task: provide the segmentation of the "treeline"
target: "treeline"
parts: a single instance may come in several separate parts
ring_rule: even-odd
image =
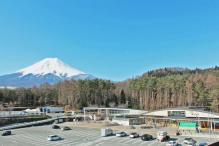
[[[186,106],[205,106],[209,107],[214,111],[219,112],[219,67],[204,70],[198,69],[192,70],[177,68],[167,68],[151,71],[150,71],[139,77],[122,82],[114,83],[108,80],[103,80],[99,79],[93,80],[64,81],[54,85],[50,85],[46,84],[41,86],[27,89],[25,88],[21,88],[13,90],[5,89],[0,89],[0,103],[7,103],[13,106],[30,106],[34,107],[48,105],[57,105],[68,106],[73,109],[79,109],[85,106],[123,107],[139,109],[152,110],[166,108]]]
[[[7,103],[12,106],[23,106],[34,107],[48,105],[60,105],[64,106],[68,105],[73,109],[79,109],[86,106],[96,106],[113,107],[117,107],[118,105],[122,105],[126,103],[126,99],[124,91],[121,92],[121,96],[114,93],[116,86],[111,81],[105,80],[95,79],[97,80],[79,80],[77,81],[73,80],[61,82],[55,85],[46,84],[39,87],[29,88],[20,88],[12,90],[8,89],[0,89],[0,103]]]
[[[46,84],[39,87],[29,88],[24,88],[10,89],[4,88],[6,89],[0,89],[0,103],[6,104],[10,106],[22,106],[27,107],[25,106],[31,107],[42,106],[48,104],[56,105],[58,104],[57,100],[58,102],[57,90],[55,86],[52,86],[48,84]]]
[[[87,106],[104,106],[109,107],[110,105],[108,104],[113,104],[118,105],[118,100],[117,96],[113,93],[115,86],[111,81],[105,80],[101,80],[95,79],[97,80],[87,80],[69,81],[65,81],[58,84],[56,86],[58,94],[58,103],[62,105],[69,105],[74,108],[78,109]]]

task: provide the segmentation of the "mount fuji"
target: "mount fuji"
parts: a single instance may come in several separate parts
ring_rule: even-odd
[[[95,77],[89,74],[87,74],[66,64],[57,58],[46,58],[32,65],[22,69],[14,73],[0,76],[0,86],[7,87],[28,87],[39,86],[46,83],[53,84],[66,80],[90,80],[95,79]]]

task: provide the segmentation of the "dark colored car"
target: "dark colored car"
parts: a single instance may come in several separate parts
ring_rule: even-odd
[[[55,129],[60,129],[60,126],[56,125],[53,125],[52,128]]]
[[[148,141],[153,139],[153,136],[148,134],[145,134],[141,136],[141,139],[144,141]]]
[[[170,136],[166,135],[168,136],[163,137],[161,140],[161,142],[164,142],[170,140]]]
[[[2,136],[6,136],[11,135],[11,131],[9,129],[8,131],[4,131],[2,134]]]
[[[203,142],[199,143],[199,146],[207,146],[208,145],[207,142]]]
[[[71,130],[71,128],[66,126],[66,127],[61,128],[61,130],[66,131],[67,130]]]

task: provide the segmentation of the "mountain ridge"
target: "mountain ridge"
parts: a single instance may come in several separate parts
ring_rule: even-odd
[[[39,86],[46,83],[53,84],[66,80],[77,80],[94,79],[95,77],[89,74],[83,72],[70,66],[71,65],[66,64],[57,58],[46,58],[42,60],[33,64],[34,65],[29,66],[17,71],[14,73],[3,75],[0,76],[0,86],[7,86],[24,87],[28,87]]]

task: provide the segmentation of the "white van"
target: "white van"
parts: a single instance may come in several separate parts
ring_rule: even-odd
[[[110,128],[102,128],[101,131],[101,136],[104,137],[113,135],[113,130]]]

